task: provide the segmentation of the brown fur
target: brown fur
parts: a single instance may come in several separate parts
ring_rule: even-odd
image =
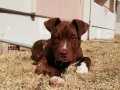
[[[75,62],[81,57],[83,57],[83,55],[81,47],[80,48],[81,42],[81,36],[88,30],[89,26],[88,24],[80,20],[75,19],[71,22],[67,21],[62,21],[58,18],[54,18],[49,20],[44,23],[46,27],[51,33],[51,39],[46,41],[41,41],[43,40],[38,41],[33,45],[32,52],[32,59],[37,62],[37,64],[36,73],[40,74],[41,73],[45,73],[51,75],[49,76],[56,75],[60,75],[60,73],[65,71],[65,67],[66,68],[71,64]],[[66,42],[66,48],[63,48],[63,47]]]

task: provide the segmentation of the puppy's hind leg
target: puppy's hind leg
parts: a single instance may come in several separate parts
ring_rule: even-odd
[[[37,65],[40,60],[45,56],[45,50],[47,41],[43,40],[39,40],[35,42],[32,47],[31,52],[32,53],[31,58],[34,62],[32,63],[35,65]]]

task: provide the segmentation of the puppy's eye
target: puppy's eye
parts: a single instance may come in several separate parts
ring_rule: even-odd
[[[54,36],[53,39],[55,40],[59,40],[59,37],[58,36]]]
[[[55,37],[52,37],[54,43],[59,43],[60,39],[61,38],[57,36],[53,36]]]

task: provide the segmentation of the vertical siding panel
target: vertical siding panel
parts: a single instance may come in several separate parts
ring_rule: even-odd
[[[84,0],[52,0],[50,3],[50,0],[37,0],[36,4],[37,2],[37,9],[36,13],[40,15],[43,15],[53,17],[60,17],[66,19],[81,18],[83,17],[83,8]]]

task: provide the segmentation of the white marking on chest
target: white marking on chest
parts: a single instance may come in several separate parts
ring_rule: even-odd
[[[77,66],[77,68],[76,72],[78,73],[85,74],[83,73],[88,73],[88,68],[85,62],[82,62],[80,66]]]
[[[67,49],[67,41],[65,40],[63,47],[63,49]]]

